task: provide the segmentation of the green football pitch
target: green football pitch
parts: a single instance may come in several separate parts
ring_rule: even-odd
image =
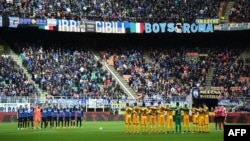
[[[17,130],[17,123],[0,123],[0,137],[2,141],[30,141],[34,140],[35,141],[167,141],[165,140],[172,141],[223,141],[223,130],[214,130],[214,125],[215,124],[211,123],[210,128],[210,133],[183,133],[171,134],[173,133],[165,134],[124,134],[124,122],[120,121],[116,122],[109,122],[111,121],[101,122],[83,122],[83,128],[69,128],[49,129],[51,128],[43,129],[29,129]],[[102,130],[99,130],[99,126],[103,128]]]

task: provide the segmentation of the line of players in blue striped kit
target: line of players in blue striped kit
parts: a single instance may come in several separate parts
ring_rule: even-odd
[[[28,108],[28,105],[22,106],[21,105],[17,111],[18,125],[18,129],[26,129],[30,128],[35,129],[35,125],[37,125],[39,129],[50,127],[51,128],[74,128],[79,127],[77,128],[82,128],[82,122],[84,114],[84,109],[80,106],[72,106],[74,107],[66,106],[65,108],[62,106],[57,106],[55,105],[53,106],[49,104],[48,106],[45,105],[41,106],[35,105],[37,106],[30,105]],[[37,107],[39,107],[39,112],[41,113],[37,113]],[[37,118],[41,120],[37,120],[37,119]]]

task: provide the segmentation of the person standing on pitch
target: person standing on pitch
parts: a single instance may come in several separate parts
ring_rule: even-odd
[[[41,128],[47,128],[47,107],[46,108],[45,104],[41,110],[42,116]]]
[[[184,134],[186,132],[190,132],[190,117],[189,113],[190,109],[189,109],[187,104],[184,104],[184,108],[182,108],[183,110],[183,120]]]
[[[167,124],[166,132],[167,131],[166,133],[174,133],[174,122],[173,118],[174,114],[174,111],[171,107],[170,109],[170,104],[167,104],[165,111],[166,110]]]
[[[64,122],[65,120],[64,126],[67,128],[69,128],[70,119],[71,115],[71,111],[69,106],[67,105],[65,109],[64,108],[65,118]]]
[[[76,125],[79,129],[79,127],[82,128],[82,122],[84,114],[82,113],[84,113],[83,109],[79,106],[79,108],[77,110],[77,119],[76,124],[78,125]]]
[[[76,106],[72,106],[74,107],[70,109],[71,111],[70,110],[71,116],[71,120],[70,118],[71,124],[71,128],[75,128],[76,126],[76,110],[77,112]]]
[[[150,109],[148,113],[150,115],[149,120],[150,129],[149,134],[155,133],[156,134],[157,134],[156,127],[156,117],[157,107],[154,106],[154,102],[151,102],[151,105],[149,109]]]
[[[54,105],[52,111],[52,124],[53,128],[57,128],[58,126],[58,109],[56,105]]]
[[[165,110],[166,108],[160,103],[162,102],[158,102],[158,107],[157,111],[158,117],[158,131],[159,135],[160,133],[164,133],[165,131]]]
[[[137,103],[134,103],[133,112],[132,111],[133,117],[133,132],[134,134],[138,134],[139,132],[139,119],[140,109],[137,105]]]
[[[64,110],[62,105],[61,104],[58,110],[58,128],[62,127],[63,129],[64,127],[64,121],[65,115]],[[61,126],[60,127],[60,125],[61,125]]]
[[[20,129],[23,129],[23,120],[24,114],[22,105],[21,104],[17,111],[18,127],[18,131]]]
[[[33,126],[34,118],[34,111],[35,107],[31,104],[30,105],[28,119],[28,127],[32,126],[31,127],[31,128],[35,127]]]
[[[194,104],[192,104],[192,115],[193,129],[193,133],[197,133],[198,131],[198,111],[197,106],[196,108]]]
[[[205,133],[209,133],[210,130],[209,125],[209,109],[205,103],[203,104],[204,118],[204,129]]]
[[[125,114],[124,113],[125,119],[125,134],[128,134],[130,132],[131,133],[132,126],[131,123],[132,125],[131,117],[133,109],[129,106],[129,103],[126,103]]]
[[[146,107],[144,102],[143,101],[142,108],[140,109],[141,123],[141,131],[142,133],[146,133],[147,131],[147,116],[148,108]]]
[[[41,108],[39,104],[35,109],[34,112],[34,129],[38,128],[41,129]]]
[[[199,105],[198,110],[198,114],[199,112],[198,117],[198,127],[199,133],[204,133],[204,110],[202,106],[203,105]]]
[[[214,109],[214,114],[215,114],[214,118],[215,126],[215,130],[219,129],[218,128],[219,122],[219,108],[216,106]]]
[[[26,129],[28,124],[29,108],[28,105],[24,105],[26,106],[23,108],[24,117],[23,115],[23,128]]]
[[[181,113],[182,108],[180,106],[179,102],[176,103],[175,114],[175,133],[181,133],[181,116],[182,118]]]
[[[51,105],[50,103],[47,109],[47,125],[49,123],[51,129],[53,126],[53,118],[52,120],[53,109]]]

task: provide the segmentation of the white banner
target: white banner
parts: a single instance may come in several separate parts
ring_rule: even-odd
[[[57,20],[55,19],[47,19],[47,25],[50,26],[57,26]]]
[[[81,21],[80,23],[80,21],[70,20],[57,20],[58,30],[58,31],[69,32],[85,32],[85,28],[83,24],[85,24]]]
[[[88,102],[86,103],[88,106],[88,108],[103,108],[104,106],[103,99],[88,99]]]
[[[220,24],[214,28],[215,30],[226,31],[233,31],[242,30],[246,30],[250,29],[250,24],[248,23],[229,23],[227,24]]]
[[[20,106],[21,105],[24,107],[26,105],[30,106],[29,105],[29,103],[0,103],[0,112],[16,112],[17,110]]]

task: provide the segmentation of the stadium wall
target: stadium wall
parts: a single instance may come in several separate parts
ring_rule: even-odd
[[[83,120],[86,121],[123,121],[124,119],[124,115],[113,115],[108,112],[88,112],[87,114],[86,112]],[[250,113],[228,113],[227,119],[227,123],[250,123]],[[17,113],[13,112],[0,112],[0,122],[16,122],[17,120]],[[210,115],[210,122],[214,122],[214,116],[212,115]],[[190,119],[192,119],[191,116]]]

